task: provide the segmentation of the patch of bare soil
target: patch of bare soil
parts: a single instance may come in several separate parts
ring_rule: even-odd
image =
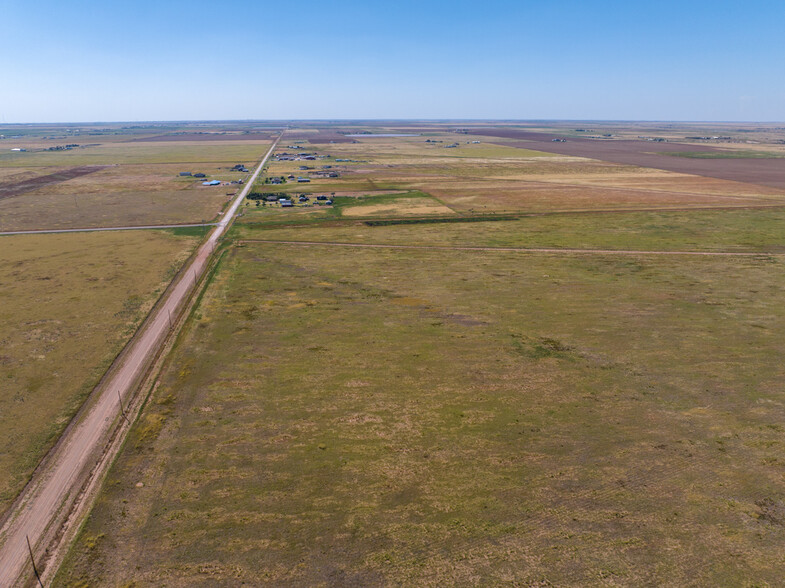
[[[9,184],[0,184],[0,199],[8,198],[45,187],[99,171],[111,166],[101,165],[90,165],[75,167],[49,174],[32,178]]]

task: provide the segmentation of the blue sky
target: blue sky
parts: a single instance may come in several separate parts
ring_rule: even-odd
[[[450,118],[667,120],[785,120],[785,1],[663,0],[416,1],[298,0],[159,1],[0,0],[0,123],[211,119]]]

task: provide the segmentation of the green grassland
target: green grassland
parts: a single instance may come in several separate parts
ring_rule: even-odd
[[[406,251],[250,244],[230,250],[174,354],[146,410],[134,428],[55,584],[207,586],[248,584],[299,585],[776,585],[785,561],[785,495],[782,490],[783,371],[781,333],[785,325],[781,259],[747,259],[537,255],[506,252]]]
[[[292,240],[399,245],[414,244],[449,246],[617,249],[683,251],[783,252],[785,230],[785,210],[777,208],[756,210],[671,211],[588,214],[558,214],[542,216],[522,216],[515,220],[444,225],[425,222],[421,224],[386,226],[368,226],[361,221],[325,226],[299,218],[290,217],[282,222],[290,226],[279,226],[274,223],[275,215],[245,217],[232,228],[232,236],[237,239]]]
[[[197,242],[194,235],[176,235],[166,231],[131,231],[121,232],[8,236],[0,237],[0,449],[0,514],[9,506],[45,452],[52,444],[151,307]]]

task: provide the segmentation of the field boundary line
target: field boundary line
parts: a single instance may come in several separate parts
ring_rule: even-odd
[[[14,231],[0,231],[0,236],[26,235],[33,234],[48,234],[67,233],[90,232],[113,231],[136,230],[148,230],[178,228],[207,227],[218,225],[217,221],[210,223],[171,224],[163,225],[149,225],[127,226],[103,227],[70,228],[66,229],[38,229]]]
[[[604,249],[554,248],[498,247],[472,246],[379,244],[339,242],[299,241],[252,239],[240,239],[236,243],[255,243],[308,246],[328,246],[358,248],[398,249],[411,250],[479,251],[500,252],[542,253],[549,254],[640,255],[724,256],[747,257],[785,256],[785,252],[743,252],[721,251],[690,251],[668,250],[626,250]]]

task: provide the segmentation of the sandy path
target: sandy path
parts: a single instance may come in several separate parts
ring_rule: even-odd
[[[120,414],[119,392],[124,406],[128,404],[138,382],[170,330],[170,312],[173,317],[189,296],[205,269],[219,239],[223,235],[267,160],[277,144],[277,139],[262,160],[251,178],[208,238],[200,247],[178,282],[133,340],[122,362],[107,381],[90,408],[76,425],[71,427],[48,458],[48,465],[36,474],[15,504],[0,532],[0,587],[20,586],[33,573],[26,540],[27,536],[37,555],[46,549],[59,522],[65,518],[89,471],[95,466]]]

